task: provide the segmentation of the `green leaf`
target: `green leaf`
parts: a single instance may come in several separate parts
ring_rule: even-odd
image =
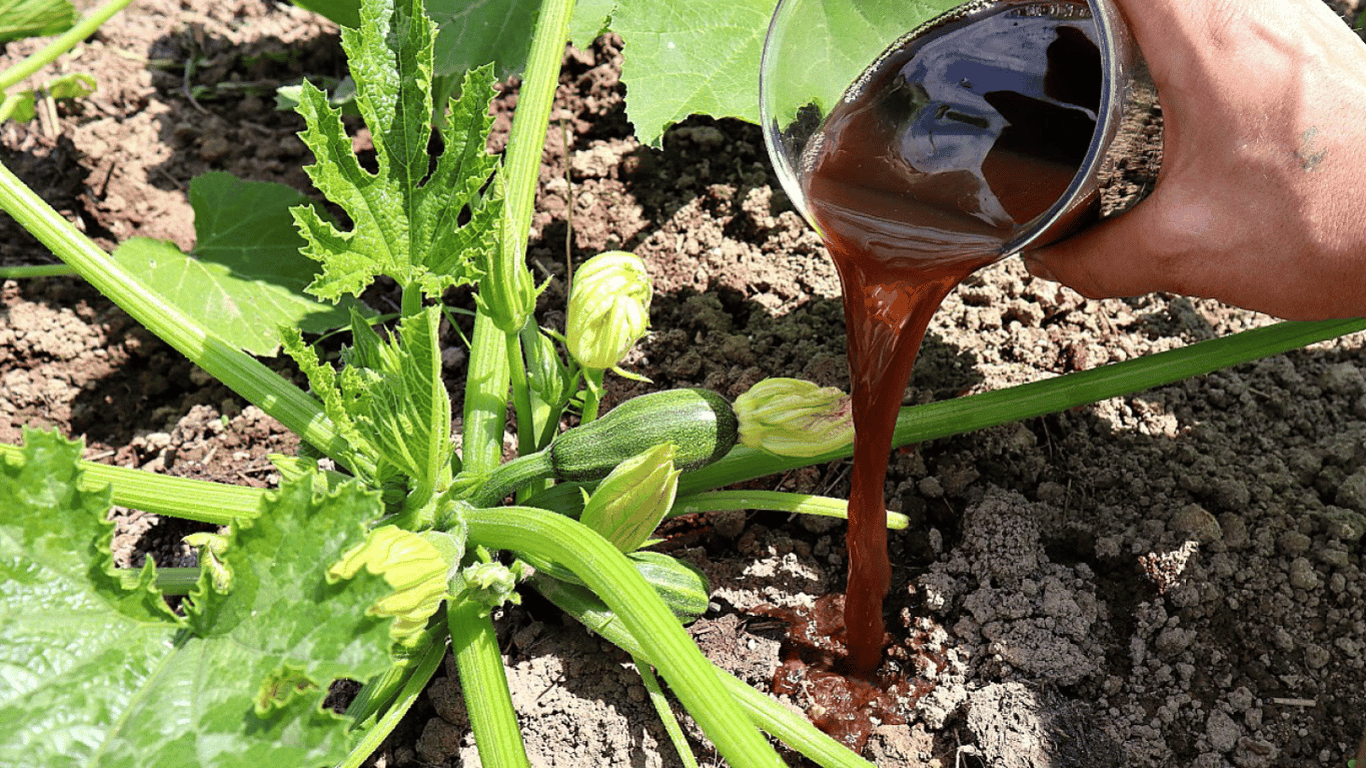
[[[170,613],[152,587],[155,569],[148,565],[138,586],[125,589],[112,569],[109,554],[108,492],[81,493],[77,465],[82,446],[48,433],[26,432],[23,465],[0,465],[0,654],[0,733],[0,764],[55,766],[238,766],[331,764],[345,755],[351,741],[346,720],[320,707],[331,681],[341,678],[365,680],[391,667],[389,623],[366,612],[392,591],[381,577],[359,572],[353,580],[328,584],[326,569],[365,537],[365,525],[380,514],[376,497],[351,483],[329,494],[315,494],[309,481],[288,483],[264,502],[260,518],[234,526],[223,562],[231,572],[231,591],[223,595],[202,577],[183,620]]]
[[[492,61],[499,77],[506,77],[524,69],[532,32],[540,3],[523,0],[486,0],[472,3],[467,0],[428,0],[427,11],[440,29],[435,46],[436,73],[446,75],[472,70]]]
[[[257,355],[273,355],[279,350],[281,325],[318,333],[346,324],[352,301],[341,307],[319,303],[302,293],[316,271],[316,264],[299,253],[303,240],[293,228],[290,207],[307,200],[287,185],[240,180],[225,172],[212,172],[192,180],[189,195],[195,218],[197,244],[189,255],[170,242],[135,237],[121,244],[112,257],[181,310],[203,319],[226,342]]]
[[[579,48],[586,48],[610,26],[611,18],[617,6],[617,0],[577,0],[570,23],[570,41]]]
[[[74,23],[75,13],[73,4],[64,0],[0,0],[0,43],[27,37],[58,34],[71,28]]]
[[[89,95],[97,90],[97,83],[94,77],[88,74],[80,73],[71,73],[50,79],[45,88],[54,99],[80,98]]]
[[[50,79],[44,89],[53,99],[67,99],[84,97],[94,92],[97,88],[97,83],[91,75],[80,73],[73,73]],[[35,117],[37,95],[33,89],[14,91],[8,95],[7,100],[12,100],[8,117],[21,122],[28,122]]]
[[[356,104],[370,130],[377,154],[378,173],[361,168],[339,115],[320,90],[306,82],[301,89],[299,111],[309,127],[301,134],[317,161],[306,169],[316,186],[350,216],[354,228],[343,232],[309,208],[294,208],[295,221],[308,243],[303,252],[323,265],[323,272],[308,289],[321,298],[332,299],[364,290],[376,276],[384,273],[405,287],[417,285],[430,296],[449,287],[475,281],[479,254],[495,246],[499,203],[484,200],[480,193],[498,164],[484,149],[492,119],[487,111],[494,92],[490,68],[468,73],[442,134],[445,149],[429,177],[428,143],[431,135],[432,23],[422,15],[421,0],[367,3],[359,30],[343,28],[342,37],[356,87]],[[472,218],[463,227],[458,223],[464,212]]]
[[[612,18],[612,26],[625,40],[622,80],[627,86],[627,112],[640,141],[657,147],[665,129],[695,113],[757,121],[758,70],[764,37],[774,0],[697,0],[681,3],[670,0],[621,0]]]
[[[773,61],[769,69],[772,79],[770,87],[775,89],[773,102],[784,110],[774,116],[780,129],[796,119],[798,110],[813,102],[825,113],[834,106],[853,82],[890,46],[917,27],[961,4],[961,0],[906,0],[896,3],[872,3],[849,0],[824,0],[787,5],[780,38],[776,39],[771,54]]]
[[[449,438],[451,421],[450,401],[441,377],[441,363],[437,333],[441,317],[440,307],[430,306],[421,313],[404,318],[400,325],[398,339],[385,344],[367,327],[352,327],[357,346],[348,352],[346,373],[356,373],[355,378],[343,375],[342,390],[358,403],[356,423],[367,441],[375,446],[383,466],[388,463],[428,492],[448,480],[452,446]]]
[[[356,28],[360,22],[360,0],[293,0],[294,4],[317,13],[343,26]]]

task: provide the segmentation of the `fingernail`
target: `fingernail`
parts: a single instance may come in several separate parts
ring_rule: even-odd
[[[1057,282],[1056,278],[1050,270],[1040,261],[1030,255],[1024,255],[1022,258],[1026,269],[1034,276],[1046,280]]]

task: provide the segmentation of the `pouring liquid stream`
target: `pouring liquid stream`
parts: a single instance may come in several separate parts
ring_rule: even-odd
[[[975,270],[1004,256],[1004,246],[1062,198],[1082,163],[1094,131],[1100,91],[1100,55],[1085,2],[1016,2],[989,6],[897,43],[866,71],[827,116],[802,158],[801,182],[807,203],[842,279],[856,435],[850,497],[845,632],[849,672],[866,679],[875,677],[884,645],[882,605],[890,584],[884,487],[895,422],[919,347],[932,316],[949,292]]]

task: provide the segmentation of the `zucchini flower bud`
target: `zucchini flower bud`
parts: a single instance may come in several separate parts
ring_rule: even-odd
[[[838,449],[851,443],[854,435],[851,398],[835,387],[819,387],[811,382],[787,378],[771,378],[760,381],[736,399],[734,406],[739,422],[740,440],[744,445],[784,456],[813,457]]]
[[[605,370],[616,366],[636,342],[647,332],[652,285],[642,260],[633,254],[622,251],[611,251],[597,255],[584,262],[575,272],[568,308],[566,340],[571,355],[586,369]]]
[[[373,529],[364,542],[344,554],[341,560],[328,569],[327,578],[330,583],[354,577],[362,568],[382,577],[395,592],[379,600],[367,610],[367,614],[397,618],[390,630],[391,638],[402,645],[416,640],[447,594],[448,577],[453,565],[437,545],[418,534],[390,525]]]
[[[631,552],[644,544],[673,505],[681,472],[674,467],[675,445],[666,442],[622,462],[602,481],[586,503],[579,521],[601,534],[623,552]]]
[[[495,326],[505,334],[517,333],[526,325],[534,313],[538,292],[524,258],[509,258],[507,250],[496,246],[486,257],[483,264],[484,275],[479,280],[476,302],[480,310],[492,320]],[[496,181],[501,194],[501,174]],[[510,249],[512,253],[522,253],[522,249]],[[503,233],[505,238],[513,235]]]
[[[505,603],[520,604],[521,600],[520,594],[515,591],[519,574],[500,563],[475,563],[461,572],[465,588],[459,594],[464,598],[481,605],[481,615],[486,615],[493,609]]]

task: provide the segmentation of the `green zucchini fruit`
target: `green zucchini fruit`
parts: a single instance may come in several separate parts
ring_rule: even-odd
[[[709,585],[705,575],[693,565],[668,555],[653,551],[639,550],[628,554],[636,569],[651,585],[678,619],[685,625],[694,621],[707,611],[709,603]]]
[[[666,554],[644,550],[638,550],[625,555],[632,561],[635,568],[655,590],[681,623],[689,624],[707,611],[709,603],[709,584],[704,574],[692,565]],[[584,586],[583,581],[562,565],[523,553],[522,558],[540,573],[566,583]]]
[[[622,462],[662,443],[671,442],[676,447],[675,466],[685,471],[702,467],[723,457],[738,442],[738,420],[729,402],[717,393],[703,389],[675,389],[647,394],[625,401],[598,419],[560,434],[547,449],[554,476],[560,480],[583,481],[602,479]]]

